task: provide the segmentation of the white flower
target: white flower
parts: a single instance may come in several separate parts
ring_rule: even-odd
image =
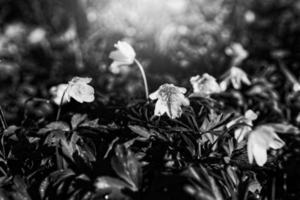
[[[118,41],[118,43],[114,45],[117,50],[111,52],[109,56],[113,61],[113,62],[110,66],[110,68],[114,74],[117,70],[115,69],[121,66],[127,66],[133,64],[135,59],[136,54],[132,46],[126,42],[122,41]]]
[[[232,66],[238,66],[244,59],[248,57],[248,53],[243,47],[240,43],[234,43],[225,49],[225,51],[226,55],[231,56],[232,56],[233,61],[232,62]]]
[[[244,17],[245,21],[248,23],[253,23],[255,21],[256,17],[255,13],[253,11],[249,10],[245,12]]]
[[[70,102],[71,97],[80,103],[86,102],[90,102],[94,101],[95,97],[94,96],[94,88],[91,86],[87,84],[90,83],[92,79],[88,78],[75,77],[70,81],[69,80],[68,84],[61,84],[56,87],[50,88],[50,92],[52,88],[52,94],[54,94],[54,98],[53,101],[58,105],[60,105],[62,97],[64,96],[64,98],[63,103],[68,102]]]
[[[241,88],[241,84],[243,83],[247,85],[250,85],[251,83],[246,73],[241,69],[237,67],[231,67],[229,71],[225,74],[225,78],[223,80],[220,84],[221,89],[224,91],[226,90],[230,83],[231,83],[234,89],[239,89]]]
[[[52,99],[55,104],[59,105],[61,104],[61,100],[64,93],[68,86],[68,84],[59,84],[58,86],[54,86],[50,88],[50,93],[53,97]],[[64,99],[62,103],[63,104],[67,102],[66,95],[64,95]]]
[[[19,40],[23,38],[24,35],[25,37],[26,31],[26,26],[25,28],[24,24],[18,23],[13,23],[15,24],[10,24],[7,26],[5,28],[4,32],[5,36],[6,36],[10,39]]]
[[[191,96],[201,96],[205,97],[208,96],[213,93],[217,93],[221,92],[221,89],[219,85],[214,77],[206,73],[205,73],[201,76],[197,75],[190,78],[190,84],[191,82],[193,89],[193,94],[192,92]]]
[[[234,132],[235,139],[236,139],[238,143],[242,141],[248,134],[251,130],[252,132],[253,121],[257,119],[257,115],[250,109],[245,112],[244,116],[242,116],[232,121],[227,124],[227,128],[229,128],[235,124],[240,123],[246,123],[247,125],[237,128]]]
[[[87,84],[90,83],[92,79],[90,78],[73,77],[71,81],[69,81],[68,86],[66,93],[67,102],[68,100],[69,102],[71,97],[80,103],[86,102],[90,102],[94,101],[95,97],[94,96],[94,88],[91,86]]]
[[[165,112],[170,118],[174,119],[180,117],[182,113],[182,109],[181,106],[188,106],[190,102],[189,101],[184,95],[185,92],[186,94],[186,89],[181,87],[177,87],[172,84],[164,84],[160,86],[158,90],[148,96],[153,100],[158,99],[156,103],[155,108],[154,115],[159,116],[163,115]]]
[[[293,91],[296,92],[300,91],[300,84],[297,82],[293,84]]]
[[[44,29],[40,28],[35,28],[37,29],[32,30],[29,35],[27,39],[28,39],[29,43],[34,44],[43,43],[41,42],[45,41],[46,37],[46,31]]]
[[[277,134],[275,133],[275,129],[271,126],[266,125],[262,125],[257,127],[252,131],[250,132],[247,145],[248,158],[250,163],[252,164],[254,159],[259,166],[263,166],[266,163],[267,159],[267,150],[270,148],[274,149],[278,149],[282,148],[285,144],[285,142],[281,140]]]

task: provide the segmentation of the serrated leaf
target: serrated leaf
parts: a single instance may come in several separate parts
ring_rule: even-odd
[[[95,128],[99,128],[100,127],[99,123],[99,119],[96,119],[92,120],[88,120],[80,124],[80,127],[86,127]]]
[[[62,121],[54,121],[56,122],[52,122],[45,126],[47,127],[41,129],[36,133],[39,134],[44,134],[51,131],[57,131],[57,130],[66,132],[70,131],[70,126],[66,123]]]
[[[48,135],[47,136],[44,142],[44,144],[48,144],[47,145],[56,147],[59,143],[60,140],[65,139],[65,132],[57,130],[58,131],[54,131],[52,132]]]
[[[87,119],[87,114],[81,115],[83,114],[76,114],[72,116],[71,121],[71,125],[73,130],[75,129],[82,123]]]

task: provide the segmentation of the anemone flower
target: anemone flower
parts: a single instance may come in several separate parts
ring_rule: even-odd
[[[206,73],[205,72],[202,76],[198,75],[194,76],[190,78],[190,82],[192,85],[193,89],[193,93],[190,95],[191,97],[198,96],[206,97],[213,93],[217,93],[221,92],[221,89],[219,85],[214,77]]]
[[[117,73],[121,71],[117,69],[122,66],[126,66],[136,63],[139,68],[140,72],[141,72],[144,83],[146,99],[148,98],[148,94],[149,94],[147,81],[146,77],[145,72],[140,62],[135,58],[136,56],[136,54],[132,46],[126,42],[122,41],[118,41],[117,44],[114,45],[116,49],[116,50],[111,52],[109,56],[109,58],[113,60],[112,64],[110,65],[110,69],[113,73]]]
[[[232,66],[236,66],[240,65],[242,61],[248,57],[248,53],[240,43],[232,43],[230,46],[225,49],[226,56],[227,55],[232,57]]]
[[[90,78],[73,77],[68,83],[69,84],[61,84],[50,89],[50,93],[54,96],[53,100],[59,107],[56,119],[58,120],[60,116],[61,108],[62,104],[67,103],[65,102],[70,102],[71,98],[75,100],[80,103],[86,102],[90,102],[94,101],[95,97],[94,96],[94,88],[91,86],[87,84],[90,83],[92,79]]]
[[[67,89],[68,85],[69,84],[60,84],[56,86],[52,86],[50,89],[50,94],[52,95],[52,99],[55,104],[60,105],[61,103],[64,104],[68,101],[67,100],[65,96],[63,100],[62,99],[64,94],[66,89]]]
[[[244,116],[238,117],[237,119],[233,120],[227,124],[227,128],[229,128],[233,126],[234,124],[239,123],[244,123],[247,125],[237,128],[234,132],[234,136],[238,143],[239,143],[252,131],[253,121],[257,119],[257,114],[250,109],[245,112]]]
[[[86,102],[90,102],[94,101],[95,97],[94,96],[94,89],[92,86],[88,85],[92,80],[91,78],[87,78],[75,77],[70,81],[69,80],[68,86],[65,93],[66,99],[69,103],[71,97],[80,103]]]
[[[170,118],[174,119],[180,117],[182,113],[182,109],[181,106],[187,106],[190,104],[189,99],[184,96],[184,93],[186,93],[186,89],[181,87],[177,87],[172,84],[163,84],[155,92],[149,95],[150,99],[154,100],[157,99],[157,101],[155,107],[154,115],[159,116],[163,115],[165,112]]]
[[[262,125],[257,127],[252,131],[250,132],[247,145],[248,158],[250,163],[252,164],[254,159],[259,166],[263,166],[267,161],[267,150],[270,148],[274,149],[278,149],[282,148],[285,144],[285,142],[279,138],[279,137],[276,133],[274,128],[272,126],[266,125]]]
[[[237,67],[231,67],[227,73],[226,72],[225,77],[222,82],[221,80],[220,86],[223,91],[225,91],[231,83],[234,89],[240,89],[242,84],[243,83],[250,86],[251,82],[248,77],[246,73],[241,69]]]
[[[136,54],[132,46],[126,42],[122,41],[118,41],[114,46],[117,50],[111,52],[109,56],[113,61],[113,62],[111,65],[112,68],[123,66],[127,66],[133,64],[136,56]]]

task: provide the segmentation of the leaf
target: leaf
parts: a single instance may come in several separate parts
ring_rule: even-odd
[[[106,176],[101,177],[97,178],[95,185],[96,189],[96,193],[92,199],[114,199],[130,200],[131,198],[127,196],[122,192],[124,188],[130,188],[130,186],[128,184],[121,180],[114,178]]]
[[[13,199],[14,200],[31,200],[31,198],[28,193],[27,190],[27,186],[24,181],[20,176],[16,176],[14,177],[7,177],[3,178],[0,182],[0,199],[7,200]]]
[[[8,136],[8,137],[14,134],[16,131],[17,130],[20,128],[14,125],[12,125],[8,127],[4,130],[4,135]]]
[[[208,172],[205,168],[201,166],[197,168],[191,166],[186,170],[183,173],[183,175],[192,179],[191,184],[186,186],[186,190],[187,192],[192,191],[191,195],[195,196],[196,199],[211,200],[222,200],[224,199],[220,190],[216,183],[214,178],[208,174]]]
[[[87,119],[87,114],[81,115],[83,114],[75,114],[74,116],[73,114],[71,121],[71,125],[73,130],[75,129],[82,123]]]
[[[60,141],[61,147],[63,154],[72,160],[74,159],[72,157],[75,151],[75,143],[72,141],[69,142],[65,139],[67,138],[62,138]]]
[[[99,119],[95,119],[93,120],[89,120],[84,122],[80,124],[80,127],[86,127],[95,128],[99,128],[100,127],[99,123]]]
[[[141,136],[148,139],[151,135],[153,135],[152,133],[145,128],[137,125],[128,125],[128,126],[130,129],[132,131],[140,136]]]
[[[54,121],[56,122],[52,122],[45,126],[47,127],[41,129],[36,133],[39,134],[44,134],[51,131],[58,130],[66,132],[70,131],[70,126],[66,123],[62,121]]]
[[[67,179],[73,178],[76,176],[74,172],[70,169],[65,169],[67,170],[58,170],[53,172],[42,181],[39,188],[41,199],[45,199],[47,197],[51,195],[53,197],[57,196],[59,195],[57,190],[58,190],[60,185]]]
[[[20,128],[14,125],[9,126],[6,130],[5,128],[4,132],[3,137],[6,136],[12,140],[17,141],[18,139],[15,133],[16,133],[16,131],[20,129]]]
[[[128,183],[131,187],[130,187],[133,191],[137,191],[139,189],[141,182],[142,172],[141,167],[139,163],[132,152],[124,147],[124,145],[117,145],[115,149],[115,156],[111,159],[111,163],[112,167],[119,176]]]
[[[130,187],[128,184],[121,180],[114,178],[106,176],[101,177],[97,178],[95,185],[96,189],[102,189],[100,190],[107,189],[112,189],[112,188],[120,190],[126,187]]]
[[[54,131],[52,132],[48,135],[47,136],[44,142],[44,144],[46,144],[50,146],[56,147],[59,143],[60,140],[64,140],[65,138],[65,132],[61,131],[57,130],[59,131]]]
[[[191,156],[195,156],[196,152],[196,147],[190,138],[185,135],[186,134],[181,134],[181,136],[185,142],[187,144],[185,145],[189,152],[190,152]]]
[[[239,183],[238,175],[237,174],[235,168],[231,167],[233,166],[229,166],[226,168],[227,174],[230,178],[232,182],[233,182],[236,187]]]
[[[90,146],[85,142],[81,142],[80,144],[76,144],[76,148],[79,156],[84,160],[89,163],[92,162],[96,161],[95,152],[95,148]]]

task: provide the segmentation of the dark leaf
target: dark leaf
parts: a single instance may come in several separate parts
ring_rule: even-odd
[[[115,155],[111,160],[111,164],[116,173],[132,187],[130,187],[133,191],[137,191],[140,187],[142,174],[141,167],[139,163],[132,152],[124,147],[123,145],[117,145],[115,149]]]
[[[128,125],[128,126],[131,130],[132,131],[140,136],[146,138],[148,138],[153,134],[145,128],[137,125]]]
[[[55,121],[57,122],[52,122],[48,124],[45,128],[40,129],[37,133],[38,134],[44,134],[48,132],[57,130],[66,132],[69,131],[70,131],[70,127],[67,123],[60,121]]]
[[[81,115],[83,114],[75,114],[74,116],[73,114],[71,121],[71,125],[73,130],[75,129],[82,123],[87,119],[87,114]]]

